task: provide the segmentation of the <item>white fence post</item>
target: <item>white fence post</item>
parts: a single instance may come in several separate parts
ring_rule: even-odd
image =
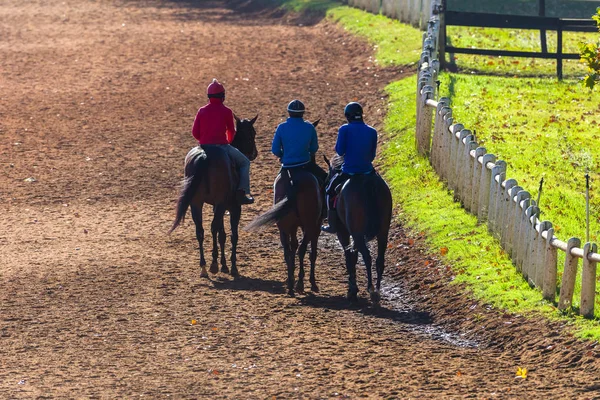
[[[535,254],[536,234],[536,230],[537,218],[539,214],[540,210],[535,204],[535,202],[531,202],[535,205],[530,206],[531,210],[531,216],[528,221],[529,222],[528,227],[527,235],[525,240],[527,241],[527,250],[524,261],[524,264],[526,264],[528,273],[527,279],[529,283],[532,287],[536,286],[535,277],[536,270],[535,269]]]
[[[463,130],[464,126],[461,124],[453,124],[449,129],[450,133],[450,151],[448,155],[448,164],[447,162],[448,170],[448,179],[447,183],[450,190],[455,190],[455,184],[456,180],[455,176],[456,164],[456,155],[458,144],[457,134]]]
[[[557,248],[551,244],[553,238],[554,230],[549,222],[548,225],[547,236],[545,245],[544,274],[544,280],[543,295],[544,299],[554,302],[555,300],[557,284]]]
[[[579,238],[573,238],[568,239],[567,245],[566,256],[561,288],[558,306],[559,310],[565,310],[572,306],[573,295],[577,272],[578,258],[570,253],[572,249],[580,246],[581,242]]]
[[[395,2],[395,0],[382,0],[381,8],[382,14],[390,18],[397,18]]]
[[[506,163],[502,160],[497,160],[491,172],[491,178],[490,182],[488,199],[489,203],[487,219],[488,221],[488,231],[493,234],[496,230],[498,199],[498,193],[501,189],[501,183],[505,177],[506,169]]]
[[[454,155],[456,159],[454,175],[455,179],[454,186],[454,201],[462,202],[461,194],[462,186],[462,175],[464,168],[464,162],[466,161],[464,158],[464,141],[467,137],[471,136],[471,131],[467,129],[462,129],[459,134],[456,150]]]
[[[500,227],[500,243],[507,254],[510,254],[510,250],[507,244],[507,238],[509,235],[511,229],[510,229],[514,222],[512,217],[513,205],[513,199],[519,191],[524,189],[518,185],[516,180],[512,179],[515,183],[514,187],[513,185],[506,185],[504,189],[504,203],[502,203],[502,224]],[[509,179],[507,182],[511,181]]]
[[[517,185],[517,181],[514,179],[508,179],[503,182],[498,193],[496,206],[498,214],[497,215],[497,234],[498,238],[501,242],[502,247],[505,249],[504,242],[506,226],[508,218],[507,213],[509,209],[509,201],[511,201],[510,191],[513,187]]]
[[[478,160],[485,155],[486,151],[485,147],[477,147],[475,150],[475,157],[472,165],[471,178],[471,199],[470,210],[475,216],[479,216],[480,193],[481,179],[481,174],[482,172],[481,165]],[[487,188],[489,184],[488,182],[484,182],[483,187]]]
[[[535,277],[535,282],[537,287],[541,288],[543,292],[543,288],[545,281],[545,272],[544,268],[545,264],[545,242],[542,235],[543,232],[548,230],[551,225],[548,221],[540,221],[540,222],[536,231],[536,237],[534,253]]]
[[[597,253],[597,245],[589,243],[584,244],[583,253],[583,263],[581,291],[580,314],[587,318],[594,318],[594,313],[596,282],[596,270],[597,262],[588,260],[588,256],[590,252]]]
[[[519,272],[523,273],[523,261],[525,257],[526,248],[527,248],[525,240],[527,229],[527,223],[528,219],[527,215],[527,211],[531,204],[531,199],[526,197],[523,201],[523,206],[520,210],[519,218],[516,222],[518,230],[515,239],[517,243],[516,244],[515,256],[513,257],[516,267]]]
[[[513,210],[512,222],[511,227],[512,232],[510,236],[511,238],[511,248],[510,252],[513,263],[517,268],[519,270],[520,270],[519,266],[517,262],[522,250],[519,246],[520,235],[522,219],[525,210],[521,207],[521,203],[528,204],[527,200],[530,198],[530,193],[524,190],[517,191],[515,206]]]
[[[461,166],[461,170],[459,171],[460,179],[460,190],[461,202],[464,208],[466,209],[467,204],[470,205],[470,201],[471,189],[469,185],[470,181],[472,168],[471,162],[472,156],[471,158],[470,152],[476,148],[477,144],[475,141],[475,136],[471,134],[465,137],[464,142],[461,158],[462,159]]]
[[[496,156],[490,153],[482,155],[482,160],[480,180],[479,205],[478,218],[478,222],[481,223],[488,220],[488,214],[490,207],[490,188],[494,178],[493,173],[493,169],[491,170],[487,168],[487,163],[496,163]]]
[[[531,246],[530,238],[531,222],[531,218],[535,216],[535,208],[534,202],[531,202],[531,205],[526,209],[525,214],[525,218],[524,223],[522,229],[521,236],[523,243],[523,257],[521,273],[526,280],[528,280],[532,270],[531,269],[529,257]]]

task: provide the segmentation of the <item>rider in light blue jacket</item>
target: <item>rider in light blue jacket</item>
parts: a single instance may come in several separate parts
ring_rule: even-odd
[[[313,124],[303,119],[305,108],[304,104],[298,100],[293,100],[288,105],[287,110],[289,114],[289,118],[284,122],[278,125],[272,143],[272,153],[281,159],[283,169],[304,168],[314,175],[322,186],[327,173],[318,166],[315,162],[315,154],[319,148],[317,134],[315,127]]]

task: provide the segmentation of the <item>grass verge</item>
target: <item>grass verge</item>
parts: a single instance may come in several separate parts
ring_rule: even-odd
[[[595,321],[589,321],[577,316],[565,317],[551,304],[543,299],[540,291],[531,288],[517,272],[497,241],[488,234],[486,225],[478,225],[475,217],[464,211],[459,204],[454,202],[447,188],[442,184],[426,158],[418,156],[415,149],[414,128],[416,122],[415,99],[416,76],[390,84],[386,89],[390,103],[385,125],[390,140],[383,152],[386,169],[386,176],[391,186],[396,204],[400,204],[402,209],[400,216],[412,231],[425,233],[425,239],[433,253],[444,254],[444,259],[452,266],[456,276],[454,283],[466,283],[478,299],[511,312],[528,314],[539,313],[551,319],[563,319],[572,322],[577,337],[600,339],[600,325]]]

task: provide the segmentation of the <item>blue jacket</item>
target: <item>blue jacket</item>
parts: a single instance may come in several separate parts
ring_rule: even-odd
[[[377,138],[377,130],[361,121],[353,121],[340,127],[336,144],[335,149],[340,156],[344,156],[344,162],[342,166],[342,171],[346,173],[353,174],[365,173],[370,172],[373,168],[372,162],[376,156]]]
[[[309,162],[312,154],[316,153],[318,149],[318,142],[316,130],[311,123],[300,118],[288,118],[286,122],[279,124],[276,130],[272,144],[272,153],[282,159],[283,167],[290,167],[302,165]]]

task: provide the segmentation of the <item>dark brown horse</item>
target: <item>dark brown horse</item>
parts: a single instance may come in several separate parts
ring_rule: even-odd
[[[206,264],[203,247],[204,237],[204,231],[202,223],[202,210],[205,203],[212,205],[214,214],[211,229],[213,241],[211,273],[217,273],[219,252],[217,245],[217,235],[221,253],[221,272],[229,273],[225,256],[225,242],[224,215],[226,211],[230,211],[231,241],[231,276],[239,276],[236,263],[237,259],[238,228],[241,215],[241,206],[236,197],[236,191],[239,180],[237,169],[225,151],[217,146],[197,146],[189,151],[185,159],[184,178],[180,196],[178,201],[176,218],[170,231],[171,232],[184,220],[187,209],[191,207],[192,217],[196,226],[196,236],[199,243],[200,255],[201,277],[207,277]],[[236,117],[236,134],[231,145],[239,150],[252,161],[258,156],[255,141],[256,132],[253,126],[258,116],[250,120],[241,120]]]
[[[337,237],[344,250],[345,259],[349,282],[348,299],[352,302],[358,302],[358,289],[356,281],[356,267],[359,251],[362,256],[366,267],[368,284],[367,285],[372,301],[377,304],[380,299],[380,289],[385,263],[384,259],[388,241],[388,236],[392,212],[392,199],[390,190],[387,184],[376,172],[369,174],[355,175],[345,182],[337,198],[336,209],[339,220],[337,231]],[[377,247],[376,270],[377,274],[376,289],[373,287],[371,266],[373,261],[367,243],[377,237]],[[331,163],[325,158],[330,168],[329,177],[343,164],[343,157],[335,156]],[[352,237],[353,244],[349,243]]]
[[[271,223],[276,222],[280,232],[280,240],[284,250],[284,254],[288,275],[287,284],[289,296],[294,295],[295,265],[296,251],[298,255],[299,265],[298,279],[295,289],[300,294],[304,293],[304,259],[309,243],[311,247],[309,259],[311,264],[310,275],[311,290],[316,293],[318,289],[315,276],[315,267],[317,256],[317,246],[322,220],[323,197],[321,185],[313,173],[307,168],[294,168],[289,170],[283,169],[281,174],[276,177],[274,184],[274,205],[269,211],[258,217],[247,226],[244,230],[254,230]],[[302,240],[299,245],[297,234],[299,227],[303,233]],[[318,121],[312,124],[317,125]]]

